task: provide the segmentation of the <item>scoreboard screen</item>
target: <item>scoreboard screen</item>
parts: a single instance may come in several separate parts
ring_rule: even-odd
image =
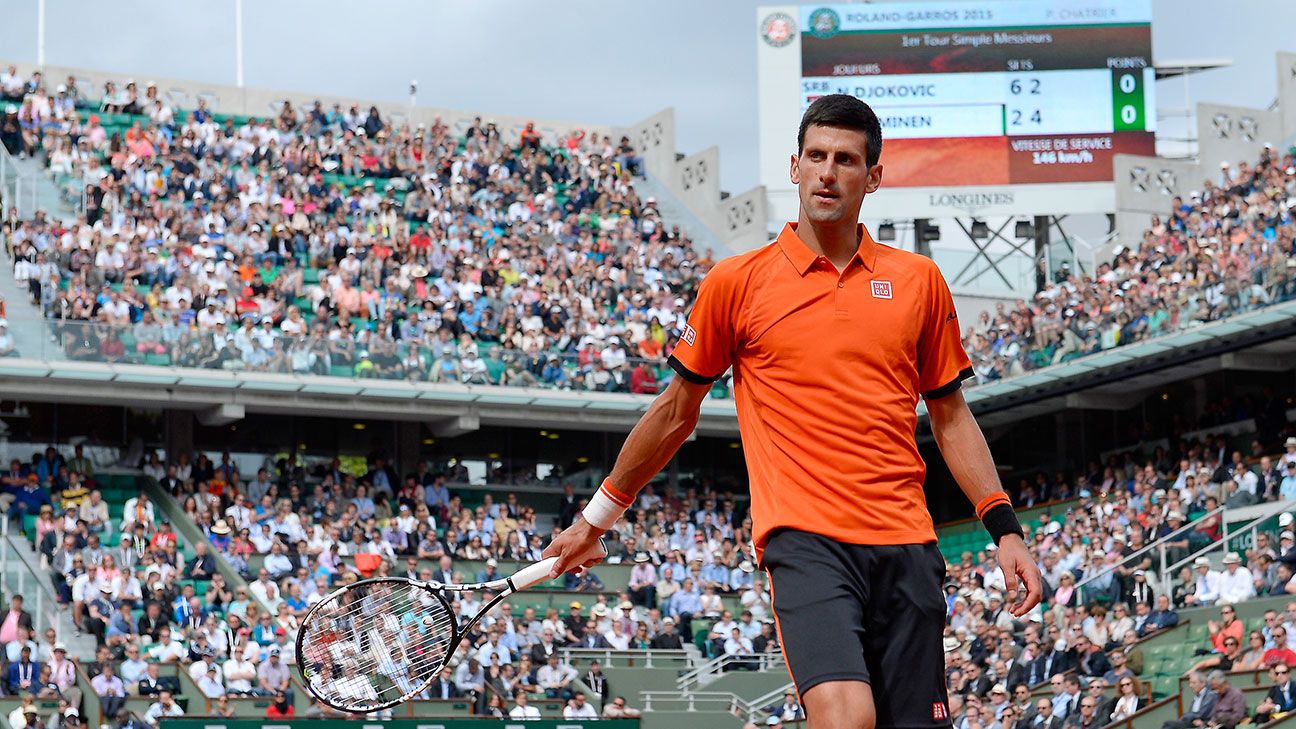
[[[801,112],[823,94],[846,93],[868,102],[878,114],[883,130],[884,183],[885,188],[1111,181],[1113,154],[1155,154],[1154,70],[1151,58],[1151,0],[1043,0],[1023,2],[918,2],[807,6],[799,7]],[[780,31],[771,24],[765,36]]]

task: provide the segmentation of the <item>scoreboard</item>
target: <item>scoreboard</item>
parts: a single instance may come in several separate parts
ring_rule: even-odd
[[[762,152],[773,157],[774,165],[762,167],[765,184],[777,186],[778,170],[796,143],[780,138],[816,97],[843,92],[868,102],[878,114],[883,130],[883,189],[1110,183],[1115,153],[1155,154],[1154,72],[1151,53],[1151,0],[1021,0],[968,2],[906,2],[762,8],[759,51]],[[779,55],[780,44],[798,46],[798,53]]]

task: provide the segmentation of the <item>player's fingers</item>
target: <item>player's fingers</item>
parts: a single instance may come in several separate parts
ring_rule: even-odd
[[[1023,610],[1023,614],[1028,610],[1032,608],[1039,603],[1042,598],[1042,577],[1039,571],[1035,569],[1033,564],[1027,562],[1027,567],[1023,579],[1027,586],[1027,593]]]
[[[1014,599],[1018,592],[1018,569],[1014,559],[1004,559],[1001,565],[1004,576],[1005,590],[1005,602],[1012,606],[1014,611],[1018,603]]]

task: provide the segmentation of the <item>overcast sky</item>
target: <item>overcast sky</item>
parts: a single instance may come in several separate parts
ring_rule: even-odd
[[[619,0],[350,0],[248,0],[245,4],[245,84],[251,87],[332,93],[407,103],[409,79],[420,80],[420,104],[613,125],[628,125],[671,105],[676,111],[679,150],[688,154],[719,143],[723,186],[737,194],[758,183],[754,8],[771,3],[752,0],[658,0],[632,3]],[[234,1],[116,0],[97,4],[78,0],[47,0],[46,63],[229,84],[235,83]],[[1276,96],[1274,52],[1296,49],[1296,3],[1273,0],[1236,0],[1224,4],[1199,0],[1154,0],[1154,57],[1158,60],[1231,58],[1233,67],[1197,75],[1191,81],[1194,100],[1267,107]],[[37,0],[0,0],[0,14],[8,26],[0,57],[35,63]],[[1167,81],[1157,90],[1161,108],[1183,107],[1183,82]]]

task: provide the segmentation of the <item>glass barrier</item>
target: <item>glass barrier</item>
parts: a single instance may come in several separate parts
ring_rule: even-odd
[[[21,352],[23,356],[91,362],[191,367],[216,370],[333,376],[350,378],[543,388],[582,391],[657,394],[675,374],[664,359],[639,359],[623,354],[523,352],[492,342],[469,343],[379,340],[362,331],[360,343],[331,340],[325,336],[290,336],[269,326],[198,328],[169,323],[124,325],[72,320],[49,320],[49,335],[41,338],[41,353]],[[715,397],[727,396],[727,379],[722,379],[712,391]]]

